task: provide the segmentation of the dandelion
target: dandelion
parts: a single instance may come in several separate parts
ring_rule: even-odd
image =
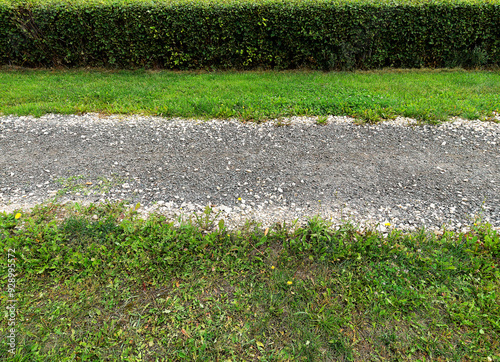
[[[387,226],[391,226],[392,225],[388,222],[383,225]]]
[[[241,201],[243,199],[240,197],[239,196],[238,201]]]
[[[276,268],[273,266],[271,266],[271,269],[274,270]]]
[[[21,213],[17,213],[15,216],[15,219],[19,219],[22,215]]]
[[[287,281],[288,286],[289,285],[292,285],[293,282],[291,281]]]

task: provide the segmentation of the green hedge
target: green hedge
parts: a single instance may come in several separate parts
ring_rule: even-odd
[[[384,67],[469,67],[500,64],[500,1],[451,2],[447,1],[326,1],[174,1],[169,2],[139,1],[53,1],[25,2],[0,0],[0,63],[31,67],[44,66],[98,66],[124,68],[146,67],[176,69],[244,69],[258,67],[280,69],[303,67],[318,69],[368,69]]]

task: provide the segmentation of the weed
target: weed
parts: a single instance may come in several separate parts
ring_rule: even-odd
[[[277,127],[284,127],[292,125],[290,120],[281,119],[281,118],[277,120],[276,120],[274,124],[276,128]]]
[[[76,176],[72,176],[65,178],[61,177],[61,178],[56,179],[56,183],[60,184],[62,187],[59,191],[58,189],[56,196],[62,196],[68,193],[78,192],[84,189],[85,187],[83,183],[80,181],[84,179],[84,177],[80,175]]]
[[[72,176],[65,178],[59,178],[54,181],[62,186],[57,192],[53,200],[55,202],[61,197],[68,194],[82,193],[84,195],[88,195],[92,193],[105,194],[109,193],[111,189],[119,186],[126,182],[124,179],[118,176],[113,175],[109,178],[105,177],[98,177],[96,182],[90,181],[90,178],[80,175],[76,176]]]
[[[316,118],[316,124],[319,125],[326,125],[327,123],[327,121],[328,117],[326,116],[320,116]]]
[[[211,206],[207,205],[204,210],[202,215],[199,215],[195,213],[193,215],[195,219],[195,223],[201,230],[206,231],[211,231],[213,228],[216,220],[219,216],[221,212],[222,211],[220,211],[215,214]]]

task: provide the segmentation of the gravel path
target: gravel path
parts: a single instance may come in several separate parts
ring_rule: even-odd
[[[329,117],[327,125],[316,125],[312,118],[293,118],[278,125],[273,122],[258,124],[216,120],[207,122],[135,116],[118,116],[104,117],[94,114],[80,115],[48,115],[41,118],[6,116],[0,118],[0,210],[11,211],[20,208],[26,209],[57,197],[60,202],[75,201],[94,202],[119,199],[141,203],[141,211],[145,213],[157,210],[170,216],[201,211],[209,203],[230,224],[240,224],[250,218],[268,225],[277,221],[303,219],[318,214],[330,218],[336,223],[346,219],[364,224],[377,225],[383,232],[386,222],[397,228],[414,229],[419,227],[460,229],[470,224],[474,217],[479,215],[500,229],[500,123],[457,120],[440,126],[420,125],[409,119],[401,119],[372,126],[361,126],[344,117]]]

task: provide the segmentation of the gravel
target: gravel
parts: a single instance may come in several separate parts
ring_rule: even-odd
[[[257,124],[226,120],[206,121],[139,116],[65,115],[50,114],[40,118],[9,116],[0,117],[0,212],[27,209],[56,198],[59,202],[101,202],[111,200],[125,200],[131,204],[141,203],[139,211],[145,214],[155,211],[173,217],[201,212],[208,205],[231,226],[243,225],[247,219],[267,225],[298,219],[301,224],[314,215],[320,215],[338,224],[346,220],[385,231],[389,228],[412,230],[420,228],[462,230],[480,217],[500,230],[500,123],[457,119],[437,126],[419,124],[414,120],[402,118],[374,125],[359,125],[349,117],[329,117],[326,125],[317,125],[314,118],[294,118]]]

